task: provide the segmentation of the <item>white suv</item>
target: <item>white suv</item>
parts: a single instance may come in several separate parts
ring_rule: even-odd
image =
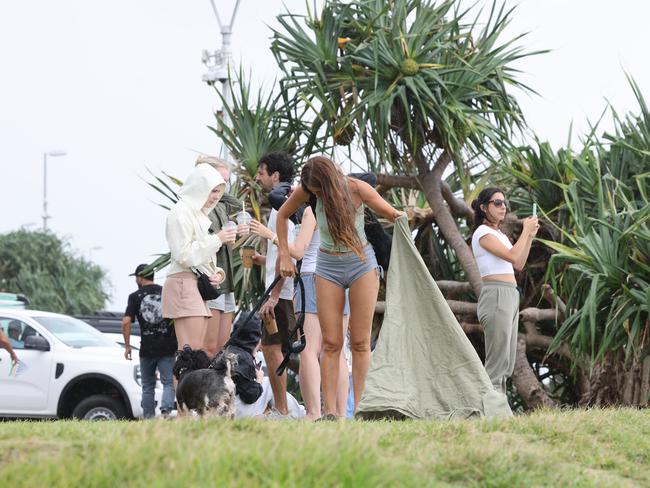
[[[0,348],[0,417],[107,419],[142,417],[140,374],[138,361],[125,361],[123,348],[86,323],[69,316],[39,311],[0,309],[0,326],[11,342],[19,359],[18,367],[13,368],[8,353]],[[160,398],[160,391],[156,391],[156,398]]]

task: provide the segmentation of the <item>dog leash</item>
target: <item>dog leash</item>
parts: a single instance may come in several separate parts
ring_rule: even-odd
[[[300,287],[301,306],[300,315],[297,320],[296,326],[289,336],[286,343],[287,351],[281,363],[275,371],[278,376],[282,375],[284,371],[287,367],[292,353],[298,354],[304,350],[306,346],[306,337],[304,332],[305,310],[305,290],[303,281],[299,273],[296,277]],[[300,331],[300,340],[293,340],[297,331]]]

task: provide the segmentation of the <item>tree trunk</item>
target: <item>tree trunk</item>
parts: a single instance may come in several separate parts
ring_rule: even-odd
[[[626,369],[623,351],[611,351],[593,369],[593,373],[588,379],[589,387],[584,392],[580,401],[580,406],[630,406],[643,407],[648,406],[648,396],[650,392],[650,356],[641,361],[634,359]]]
[[[420,175],[420,179],[425,196],[431,208],[437,224],[446,241],[454,250],[465,272],[475,294],[478,298],[482,285],[480,274],[473,255],[460,232],[443,196],[442,185],[442,176],[451,159],[450,154],[444,150],[431,171],[424,175]]]
[[[538,380],[528,361],[526,353],[526,334],[518,334],[517,349],[515,367],[512,378],[515,386],[518,392],[529,409],[533,410],[544,407],[558,407],[557,403],[548,396],[543,386]]]

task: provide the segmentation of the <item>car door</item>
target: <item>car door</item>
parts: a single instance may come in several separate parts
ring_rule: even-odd
[[[8,337],[19,359],[18,365],[13,368],[9,354],[4,349],[0,349],[0,414],[7,414],[36,415],[45,413],[52,374],[53,351],[43,351],[24,349],[24,339],[30,335],[38,335],[43,336],[38,325],[30,324],[22,320],[0,315],[0,326]],[[51,340],[48,340],[52,348]]]

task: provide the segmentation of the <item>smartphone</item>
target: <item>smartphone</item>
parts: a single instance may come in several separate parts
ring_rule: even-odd
[[[537,204],[535,203],[533,203],[532,212],[532,216],[535,217],[537,216]]]

